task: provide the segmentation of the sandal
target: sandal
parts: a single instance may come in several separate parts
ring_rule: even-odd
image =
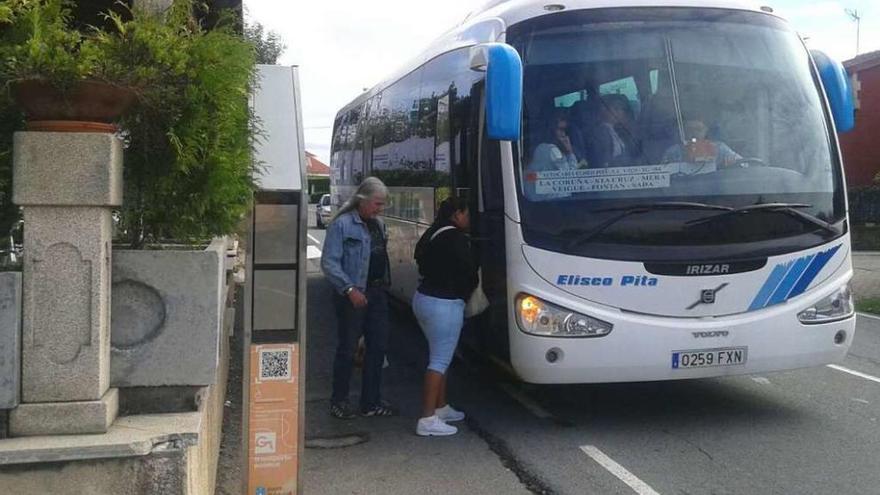
[[[339,403],[331,403],[330,408],[330,415],[338,419],[350,419],[355,417],[355,414],[351,406],[346,402]]]

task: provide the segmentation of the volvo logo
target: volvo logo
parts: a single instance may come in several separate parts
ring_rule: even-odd
[[[700,295],[700,299],[695,302],[686,308],[687,310],[691,310],[702,304],[714,304],[715,302],[717,293],[730,284],[724,283],[719,286],[713,289],[703,289]]]
[[[729,335],[729,331],[701,331],[697,332],[692,332],[693,338],[707,338],[722,337],[726,337]]]

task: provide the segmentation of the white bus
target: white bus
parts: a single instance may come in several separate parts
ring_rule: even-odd
[[[452,193],[470,198],[474,242],[491,308],[469,324],[482,349],[508,364],[523,381],[534,383],[576,383],[667,380],[755,373],[819,365],[843,359],[852,341],[856,324],[849,284],[852,273],[845,181],[836,134],[853,127],[853,97],[844,68],[819,52],[809,52],[795,31],[770,8],[721,0],[512,0],[489,2],[427,48],[417,59],[342,109],[336,118],[331,157],[333,199],[339,205],[365,175],[382,178],[392,191],[387,217],[394,296],[408,303],[419,282],[412,247],[433,219],[436,204]]]

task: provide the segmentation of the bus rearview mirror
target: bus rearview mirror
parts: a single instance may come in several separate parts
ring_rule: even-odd
[[[521,129],[522,89],[523,72],[521,58],[514,48],[504,43],[485,43],[472,48],[470,69],[486,72],[486,125],[489,138],[495,140],[514,141],[520,139]]]
[[[819,73],[831,110],[837,132],[842,133],[852,130],[855,124],[854,117],[854,97],[849,76],[842,64],[831,58],[819,50],[810,50]]]

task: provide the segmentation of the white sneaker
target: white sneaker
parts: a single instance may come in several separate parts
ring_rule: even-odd
[[[416,430],[417,435],[422,436],[446,436],[455,434],[459,430],[455,427],[447,424],[435,414],[434,416],[419,419]]]
[[[441,408],[435,410],[435,415],[437,416],[445,422],[454,422],[464,420],[466,416],[464,413],[453,408],[451,405],[447,404],[447,405]]]

